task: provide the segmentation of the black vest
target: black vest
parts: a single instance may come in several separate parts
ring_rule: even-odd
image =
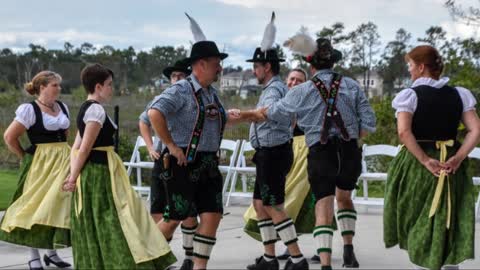
[[[43,122],[43,118],[41,109],[35,101],[32,101],[30,104],[32,105],[34,110],[35,116],[35,122],[27,131],[27,135],[32,145],[25,151],[32,154],[33,154],[35,150],[35,145],[38,144],[45,143],[66,142],[66,129],[62,129],[51,131],[46,129]],[[64,114],[69,117],[67,111],[62,102],[56,101]]]
[[[93,148],[97,147],[108,146],[114,146],[114,134],[116,129],[111,122],[107,114],[106,114],[104,123],[94,143]],[[83,120],[85,114],[88,108],[94,103],[98,104],[98,102],[92,100],[88,100],[82,104],[79,111],[77,118],[77,125],[80,135],[83,139],[84,130],[86,125]]]
[[[417,107],[414,113],[412,123],[412,132],[417,140],[456,140],[458,127],[463,113],[463,104],[458,92],[455,88],[446,85],[439,89],[430,86],[422,85],[412,88],[417,96]]]

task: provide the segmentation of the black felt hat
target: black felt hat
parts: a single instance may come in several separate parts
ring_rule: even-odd
[[[278,57],[278,54],[276,49],[270,49],[265,52],[262,52],[260,47],[257,47],[253,55],[252,59],[245,60],[247,61],[245,62],[263,62],[261,63],[270,62],[284,62],[285,60]]]
[[[307,62],[318,61],[328,61],[337,62],[341,60],[342,58],[342,53],[338,50],[334,49],[329,39],[324,38],[320,38],[316,40],[317,45],[317,49],[316,52],[312,55],[304,58]]]
[[[190,57],[186,58],[186,62],[190,65],[195,61],[199,59],[211,57],[218,57],[222,60],[228,57],[228,54],[224,53],[221,53],[218,49],[217,45],[212,41],[200,41],[193,44],[190,55]]]
[[[186,73],[184,74],[187,76],[191,74],[191,70],[187,61],[185,60],[187,59],[184,59],[176,61],[174,65],[166,67],[163,71],[163,74],[168,78],[170,78],[170,76],[174,71]]]

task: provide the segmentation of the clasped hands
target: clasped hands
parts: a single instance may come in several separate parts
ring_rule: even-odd
[[[422,161],[422,164],[433,174],[438,177],[443,170],[447,175],[452,174],[454,174],[461,164],[463,160],[462,158],[455,155],[451,157],[445,162],[442,162],[436,159],[431,158],[429,157],[424,161]]]
[[[242,111],[238,109],[229,109],[228,112],[228,117],[233,120],[244,120],[254,122],[262,122],[267,120],[267,116],[266,114],[268,107],[261,107],[256,109],[250,110]]]

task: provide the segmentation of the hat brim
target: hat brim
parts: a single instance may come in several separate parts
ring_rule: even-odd
[[[339,50],[333,49],[333,52],[331,58],[332,56],[332,61],[335,63],[341,60],[342,60],[343,56],[343,55]],[[302,59],[308,62],[307,59],[307,57],[303,56],[302,55]]]
[[[228,57],[228,54],[224,53],[220,53],[216,54],[209,54],[200,56],[190,57],[185,59],[185,62],[190,65],[197,60],[206,58],[211,57],[218,57],[222,60],[223,60]]]
[[[246,61],[246,62],[250,62],[252,63],[259,62],[263,63],[272,62],[285,62],[285,59],[273,59],[269,60],[265,59],[249,59],[247,60]]]
[[[170,67],[166,67],[163,71],[163,75],[167,77],[168,78],[170,78],[170,75],[175,71],[182,72],[186,74],[186,76],[190,75],[192,70],[183,68],[172,66],[168,66]]]
[[[334,49],[333,52],[332,56],[332,60],[335,62],[337,62],[341,60],[342,60],[343,56],[341,52],[338,50]]]

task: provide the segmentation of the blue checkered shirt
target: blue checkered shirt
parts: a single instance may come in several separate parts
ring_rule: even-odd
[[[179,81],[157,96],[148,109],[155,109],[161,112],[165,117],[167,121],[169,131],[175,144],[180,147],[187,147],[190,141],[197,117],[197,103],[190,84],[186,79]],[[218,150],[220,143],[220,131],[219,114],[215,119],[211,119],[206,115],[202,133],[198,147],[198,151],[209,151],[214,152]],[[216,89],[211,86],[208,87],[208,91],[202,88],[193,74],[189,76],[195,89],[195,92],[202,91],[201,96],[205,106],[214,103],[214,95],[218,95]]]
[[[252,146],[256,148],[261,147],[271,147],[285,143],[292,138],[291,120],[294,115],[279,119],[270,119],[261,123],[252,123],[250,129],[249,138]],[[284,97],[288,91],[288,88],[279,76],[275,76],[265,85],[256,108],[271,106],[270,105]]]
[[[313,82],[311,80],[291,88],[284,98],[272,104],[267,111],[267,118],[276,121],[281,121],[290,117],[291,113],[296,113],[297,117],[297,123],[301,129],[305,132],[306,142],[309,147],[320,141],[326,107],[326,105]],[[375,132],[375,115],[364,93],[356,81],[348,77],[343,76],[341,81],[337,99],[336,107],[342,118],[350,138],[358,138],[360,130],[371,132]],[[333,71],[329,69],[317,71],[314,76],[318,77],[328,87],[331,83]],[[329,136],[340,136],[340,132],[334,125],[329,131]]]

